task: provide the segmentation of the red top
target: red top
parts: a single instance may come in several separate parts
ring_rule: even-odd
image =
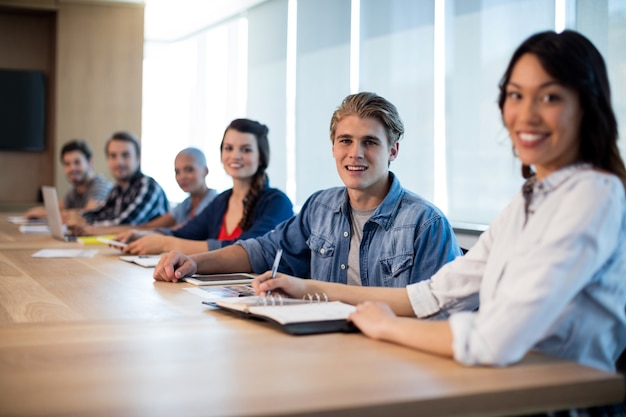
[[[220,229],[217,239],[221,241],[230,240],[234,240],[240,237],[240,236],[242,232],[241,228],[238,226],[229,234],[227,233],[226,228],[225,215]]]

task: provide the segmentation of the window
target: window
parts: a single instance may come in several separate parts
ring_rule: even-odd
[[[231,181],[223,172],[219,157],[219,144],[225,127],[233,118],[246,117],[261,121],[270,127],[271,157],[269,172],[272,185],[286,191],[297,207],[314,191],[341,184],[331,154],[329,123],[333,111],[351,90],[374,91],[396,104],[407,128],[398,159],[390,165],[404,186],[438,204],[455,224],[487,225],[519,189],[522,179],[497,107],[498,84],[514,48],[529,35],[539,31],[566,27],[581,31],[595,43],[607,60],[615,110],[623,132],[626,127],[626,47],[626,0],[267,0],[252,7],[244,14],[178,41],[168,43],[146,42],[144,82],[143,170],[161,183],[172,201],[180,201],[184,197],[173,179],[173,158],[185,146],[202,147],[210,165],[209,186],[222,190],[230,187]]]

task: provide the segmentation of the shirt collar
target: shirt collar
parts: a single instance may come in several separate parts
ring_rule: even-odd
[[[534,177],[533,177],[526,181],[525,186],[528,184],[532,184],[534,192],[549,192],[557,188],[575,173],[579,171],[587,170],[592,168],[591,163],[582,162],[578,162],[562,168],[552,173],[542,180],[537,182]]]
[[[592,165],[589,163],[578,162],[560,169],[552,173],[542,180],[537,182],[535,176],[528,178],[522,187],[522,194],[524,201],[525,225],[528,220],[529,216],[533,213],[542,202],[546,196],[556,189],[574,174],[579,171],[591,169]]]
[[[399,210],[399,206],[401,201],[401,197],[404,191],[398,179],[393,172],[389,171],[389,176],[391,183],[388,193],[369,220],[377,223],[386,230],[393,224],[393,220],[395,217],[395,213]],[[337,212],[343,210],[348,217],[350,214],[350,210],[349,199],[347,189],[345,189],[343,203],[337,208]]]

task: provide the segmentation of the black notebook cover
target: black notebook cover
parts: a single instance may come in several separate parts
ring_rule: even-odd
[[[358,332],[358,328],[351,322],[347,320],[347,315],[354,308],[343,303],[336,302],[326,303],[312,303],[299,300],[290,300],[285,305],[265,306],[252,304],[252,297],[246,297],[245,301],[237,300],[233,301],[229,300],[203,301],[204,304],[220,308],[245,318],[264,321],[292,335],[306,335],[339,332]],[[289,309],[289,305],[300,305],[306,308],[323,309],[338,307],[343,311],[340,314],[346,318],[335,319],[311,320],[304,320],[298,319],[286,322],[276,319],[272,317],[271,310],[281,309],[285,308]],[[263,312],[259,313],[255,312],[255,307],[262,307],[270,313]],[[264,307],[270,307],[269,311]],[[259,297],[253,297],[258,300]]]

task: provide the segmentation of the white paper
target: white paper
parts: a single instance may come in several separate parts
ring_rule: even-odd
[[[126,256],[120,256],[120,259],[124,261],[134,263],[143,267],[149,268],[156,267],[160,259],[160,255],[130,255]]]
[[[45,225],[20,225],[19,229],[21,233],[30,234],[50,234],[50,231],[49,226]]]
[[[237,294],[241,292],[254,294],[250,286],[241,284],[235,284],[237,285],[225,286],[199,287],[187,287],[183,289],[191,293],[193,293],[203,298],[211,300],[230,298],[236,297],[241,298]]]
[[[39,258],[91,258],[99,251],[96,249],[42,249],[32,255],[32,257]]]
[[[40,218],[32,219],[28,219],[21,216],[7,216],[7,221],[14,224],[20,224],[18,225],[27,224],[47,224],[47,219],[38,219]]]

